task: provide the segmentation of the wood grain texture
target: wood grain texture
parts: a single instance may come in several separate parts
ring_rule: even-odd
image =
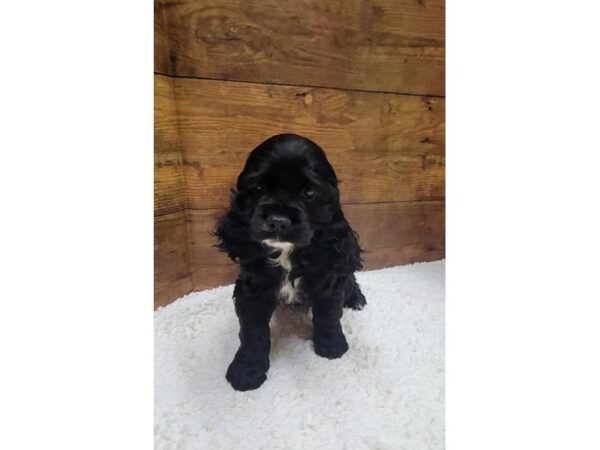
[[[165,14],[165,9],[162,0],[154,0],[154,66],[156,71],[161,67],[168,67],[169,49],[169,45],[168,43],[169,39]]]
[[[445,139],[444,134],[444,0],[174,0],[155,0],[155,71],[170,76],[155,75],[155,306],[163,305],[195,289],[203,289],[233,282],[239,268],[213,246],[216,240],[208,233],[229,202],[229,192],[251,149],[274,133],[293,132],[309,137],[323,147],[342,182],[341,191],[347,218],[357,231],[366,250],[365,270],[420,261],[444,258]]]
[[[192,209],[222,208],[228,204],[229,193],[250,151],[264,139],[281,132],[294,132],[313,139],[324,148],[342,183],[342,203],[353,203],[438,200],[444,199],[445,150],[444,123],[444,99],[439,98],[307,88],[189,79],[171,79],[176,106],[178,135],[173,134],[173,117],[158,114],[156,145],[175,148],[174,140],[178,138],[183,157],[183,176],[186,207]],[[180,186],[167,180],[161,180],[157,210],[170,210],[173,199],[180,195]],[[157,89],[168,89],[163,76],[157,75]],[[157,93],[161,102],[165,93]]]
[[[155,216],[183,210],[185,206],[185,197],[183,181],[182,154],[181,147],[178,136],[177,115],[175,100],[173,96],[171,80],[167,77],[155,77],[154,124],[154,207]]]
[[[367,252],[364,256],[366,270],[424,261],[432,261],[445,258],[445,221],[443,201],[391,203],[352,205],[344,206],[345,215],[360,237],[361,244]],[[191,267],[193,274],[194,291],[234,282],[239,268],[225,255],[212,246],[217,242],[210,234],[217,219],[226,210],[188,210]]]
[[[235,281],[239,269],[237,265],[230,260],[225,253],[218,251],[214,246],[217,242],[216,238],[211,235],[217,220],[226,210],[222,209],[213,209],[209,210],[188,210],[188,221],[191,267],[193,274],[193,280],[194,290],[200,290],[232,283]]]
[[[186,215],[184,211],[155,217],[154,222],[155,231],[154,240],[154,274],[155,308],[169,303],[179,297],[190,292],[193,288],[189,249]]]
[[[187,0],[177,1],[159,0],[156,4],[157,28],[160,38],[155,39],[155,70],[165,74],[230,80],[419,94],[444,95],[445,33],[445,15],[444,0],[270,0],[256,1],[234,0]]]
[[[364,259],[364,270],[371,270],[398,265],[409,264],[416,262],[437,260],[445,258],[445,201],[429,201],[427,202],[390,203],[354,205],[344,205],[346,218],[359,235],[361,244],[366,253]]]

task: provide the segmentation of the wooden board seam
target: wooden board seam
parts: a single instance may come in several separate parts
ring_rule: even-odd
[[[219,81],[235,83],[244,83],[256,85],[274,86],[293,87],[312,89],[329,89],[341,91],[367,93],[384,94],[404,96],[427,97],[445,99],[445,95],[431,94],[410,93],[391,91],[373,90],[350,88],[343,88],[332,86],[300,84],[294,84],[280,83],[269,81],[261,81],[261,82],[245,80],[239,80],[220,78],[208,77],[192,76],[176,75],[164,73],[159,71],[155,71],[154,75],[176,79],[206,80],[213,81]]]

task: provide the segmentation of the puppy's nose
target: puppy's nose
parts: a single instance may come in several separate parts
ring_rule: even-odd
[[[266,224],[269,229],[273,232],[281,233],[285,232],[290,228],[291,224],[291,220],[285,216],[272,214],[266,220]]]

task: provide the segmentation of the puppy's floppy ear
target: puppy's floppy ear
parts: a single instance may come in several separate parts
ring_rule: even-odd
[[[215,230],[212,234],[217,237],[219,241],[216,247],[221,251],[227,253],[230,258],[235,261],[235,260],[239,255],[237,249],[237,240],[235,237],[238,232],[235,222],[232,218],[232,210],[230,210],[219,218]]]
[[[328,191],[332,196],[334,198],[335,202],[339,204],[339,190],[338,185],[339,181],[335,172],[335,171],[327,159],[323,150],[319,147],[317,147],[318,163],[313,168],[314,172],[325,185]]]
[[[217,248],[226,253],[233,260],[238,261],[254,257],[261,249],[260,244],[251,241],[249,235],[249,216],[250,212],[246,209],[247,196],[232,190],[231,208],[225,214],[218,219],[215,231],[211,234],[218,238]]]
[[[337,178],[333,177],[334,178],[325,179],[325,184],[327,189],[329,193],[333,198],[335,202],[339,205],[339,193],[338,182]]]
[[[331,234],[333,242],[333,247],[341,262],[341,269],[352,272],[357,271],[362,269],[362,255],[363,251],[360,247],[357,234],[350,226],[343,215],[341,219],[332,225],[331,230]]]

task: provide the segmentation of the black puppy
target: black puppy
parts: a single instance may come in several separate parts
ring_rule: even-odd
[[[340,206],[337,178],[322,149],[312,141],[298,135],[283,134],[269,138],[252,151],[237,181],[237,189],[233,192],[230,210],[219,220],[215,234],[219,239],[218,247],[242,267],[234,289],[235,308],[240,324],[240,347],[227,371],[226,378],[236,390],[244,391],[257,388],[265,381],[269,363],[270,339],[269,320],[278,303],[302,303],[312,307],[314,333],[313,338],[315,353],[326,358],[339,358],[349,349],[340,322],[343,306],[361,310],[366,303],[354,276],[354,272],[361,269],[361,252],[356,234],[345,219]]]

